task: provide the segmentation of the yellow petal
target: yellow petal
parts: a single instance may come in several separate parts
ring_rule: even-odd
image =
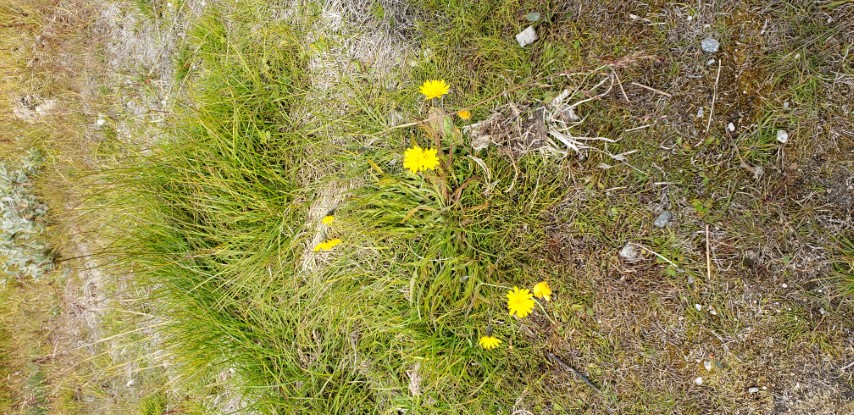
[[[535,297],[540,298],[545,298],[546,301],[550,301],[550,297],[552,292],[550,287],[546,281],[542,281],[538,283],[533,287],[533,293]]]

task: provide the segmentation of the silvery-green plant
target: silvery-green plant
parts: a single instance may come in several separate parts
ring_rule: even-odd
[[[0,258],[3,262],[4,277],[0,278],[0,284],[5,284],[8,277],[25,278],[39,278],[53,268],[53,262],[48,254],[43,235],[45,218],[47,207],[37,199],[33,192],[31,177],[37,174],[43,160],[41,154],[34,149],[22,159],[18,168],[12,168],[4,162],[0,162],[0,231]]]

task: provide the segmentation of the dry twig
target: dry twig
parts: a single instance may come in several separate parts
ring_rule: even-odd
[[[708,134],[713,117],[716,101],[719,82],[722,65],[722,60],[718,58],[718,63],[719,63],[716,76],[713,93],[713,97],[711,105],[709,117],[705,131],[705,134]]]
[[[601,393],[601,390],[594,384],[584,375],[574,368],[565,362],[554,354],[549,352],[547,355],[550,360],[559,365],[566,370],[572,373],[579,378],[586,384],[596,391],[597,393]]]

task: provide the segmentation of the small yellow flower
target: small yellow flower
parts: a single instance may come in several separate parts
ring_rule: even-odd
[[[416,173],[421,170],[422,161],[423,155],[423,149],[415,145],[414,147],[407,149],[404,154],[404,158],[403,167],[410,170],[411,173]]]
[[[545,298],[546,302],[550,301],[550,296],[551,298],[552,291],[550,287],[546,281],[542,281],[538,283],[533,287],[533,295],[538,298]]]
[[[449,85],[443,80],[426,80],[422,85],[419,90],[425,97],[425,99],[439,98],[443,96],[448,93],[449,89]]]
[[[490,350],[495,348],[499,346],[502,342],[501,340],[495,337],[491,336],[482,336],[479,341],[481,347],[486,350]]]
[[[341,243],[343,243],[341,239],[337,238],[325,241],[318,244],[313,248],[314,252],[326,251],[330,250]]]
[[[439,158],[438,160],[437,150],[432,148],[427,148],[422,151],[422,170],[432,170],[436,169],[439,164]]]
[[[418,146],[414,146],[414,147],[407,149],[404,154],[404,158],[403,167],[410,170],[410,172],[415,173],[422,171],[433,170],[438,166],[439,162],[437,154],[437,150],[432,148],[424,149]]]
[[[527,289],[520,289],[514,285],[513,289],[507,294],[508,302],[508,307],[510,315],[516,314],[518,317],[523,318],[530,314],[533,310],[534,306],[534,301],[531,292]]]
[[[467,110],[468,109],[464,109],[457,112],[458,117],[463,120],[469,120],[472,116],[471,111]]]
[[[321,223],[324,225],[329,225],[335,221],[335,216],[331,215],[328,215],[323,218],[322,217]]]

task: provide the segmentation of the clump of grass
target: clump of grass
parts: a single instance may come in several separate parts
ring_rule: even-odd
[[[286,332],[299,325],[299,314],[286,305],[299,299],[300,283],[296,275],[296,257],[303,237],[299,226],[306,213],[306,194],[299,186],[302,148],[310,141],[298,113],[305,85],[305,57],[297,38],[283,22],[272,22],[256,32],[248,23],[262,20],[260,15],[229,15],[235,24],[227,27],[222,10],[213,10],[200,19],[189,34],[195,48],[192,64],[201,70],[188,73],[185,82],[191,105],[176,114],[172,139],[128,169],[115,169],[110,177],[127,184],[130,192],[117,195],[132,211],[125,223],[136,232],[118,242],[153,289],[160,315],[168,316],[167,343],[188,380],[207,380],[231,368],[239,373],[244,392],[257,387],[257,409],[270,408],[270,402],[282,399],[275,387],[280,370],[278,361],[294,354],[276,354],[292,348]]]
[[[186,380],[208,382],[227,370],[236,370],[237,393],[245,396],[251,408],[267,413],[371,413],[397,410],[492,411],[508,406],[537,384],[545,364],[537,334],[523,334],[506,314],[503,285],[531,286],[551,273],[533,254],[543,246],[546,214],[560,198],[564,171],[533,154],[511,162],[496,149],[483,154],[472,154],[450,117],[423,133],[414,128],[382,134],[371,149],[327,156],[318,151],[326,142],[321,126],[328,114],[304,111],[308,87],[307,54],[293,28],[284,22],[263,20],[265,8],[255,3],[251,7],[213,8],[190,30],[190,55],[185,55],[184,67],[196,67],[182,74],[189,104],[176,111],[171,139],[148,154],[108,173],[111,179],[127,184],[117,198],[128,207],[120,225],[133,230],[116,246],[152,290],[158,314],[168,316],[167,343]],[[327,172],[329,164],[343,167],[335,177],[362,183],[336,211],[337,220],[328,227],[326,238],[342,238],[342,244],[316,254],[308,244],[314,224],[304,224],[316,191],[333,178],[314,180],[317,171]],[[425,145],[441,141],[443,178],[433,183],[401,174],[399,138],[416,134]],[[362,125],[364,113],[344,120],[341,128],[359,134],[384,130],[382,119]],[[512,347],[486,353],[476,342],[490,327]],[[324,265],[314,272],[301,267],[305,255],[316,255]],[[544,403],[564,399],[542,391],[536,398]],[[356,102],[364,95],[355,88],[351,91]]]

